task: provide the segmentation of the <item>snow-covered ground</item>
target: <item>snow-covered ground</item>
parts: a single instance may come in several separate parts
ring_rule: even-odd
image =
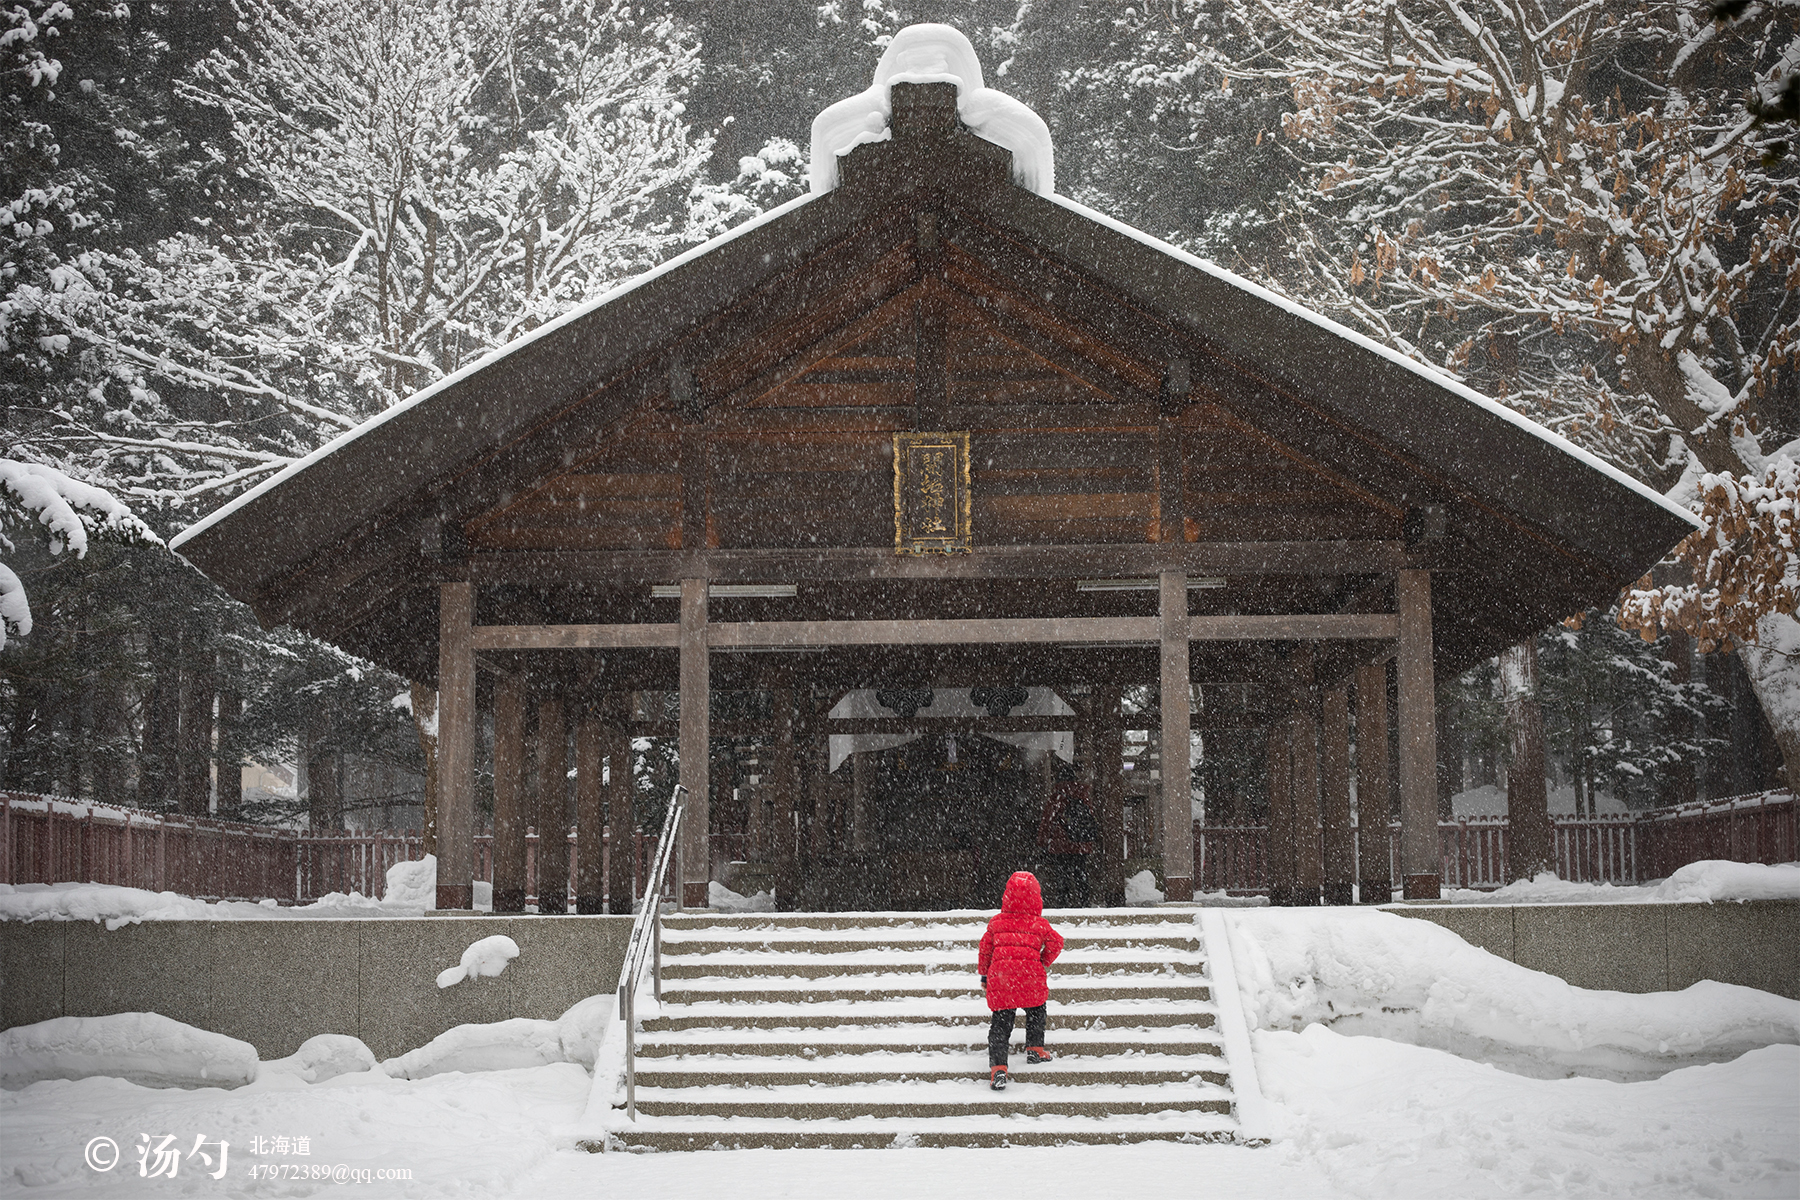
[[[1800,864],[1769,865],[1710,860],[1682,866],[1665,880],[1641,885],[1592,884],[1565,881],[1550,872],[1491,891],[1445,888],[1442,902],[1461,904],[1676,903],[1779,899],[1800,900]]]
[[[431,1047],[378,1066],[349,1039],[316,1039],[291,1059],[264,1064],[243,1087],[149,1087],[117,1078],[47,1079],[0,1095],[0,1194],[11,1196],[309,1196],[350,1181],[363,1196],[603,1197],[616,1196],[978,1196],[1023,1189],[1040,1196],[1136,1195],[1180,1181],[1210,1195],[1303,1197],[1662,1196],[1800,1196],[1800,1002],[1718,983],[1653,996],[1587,991],[1488,955],[1440,927],[1375,911],[1259,909],[1224,914],[1273,1144],[1263,1147],[1169,1144],[998,1150],[726,1151],[691,1154],[588,1154],[573,1145],[589,1099],[594,1046],[611,1013],[609,997],[580,1004],[559,1022],[516,1022],[454,1030]],[[182,1155],[178,1180],[139,1178],[140,1135],[172,1136]],[[226,1176],[188,1154],[196,1139],[231,1144]],[[120,1165],[101,1173],[83,1155],[101,1136],[118,1144]],[[253,1179],[253,1168],[327,1168],[324,1178]],[[40,1052],[80,1030],[10,1031]],[[141,1052],[123,1065],[149,1078]],[[123,1051],[91,1039],[90,1056]]]

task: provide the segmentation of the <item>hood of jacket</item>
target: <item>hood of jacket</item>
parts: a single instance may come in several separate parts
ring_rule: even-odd
[[[1001,911],[1008,914],[1027,916],[1040,916],[1042,912],[1042,900],[1039,882],[1033,873],[1018,870],[1009,878],[1004,891]]]

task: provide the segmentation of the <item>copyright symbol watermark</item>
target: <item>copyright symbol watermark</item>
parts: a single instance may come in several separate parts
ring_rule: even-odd
[[[108,1172],[119,1163],[120,1151],[118,1146],[111,1137],[99,1136],[90,1140],[86,1145],[84,1152],[84,1158],[88,1167],[99,1172]]]

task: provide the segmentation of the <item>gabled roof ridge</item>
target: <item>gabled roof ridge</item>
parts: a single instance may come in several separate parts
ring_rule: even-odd
[[[173,550],[326,457],[453,386],[547,336],[700,257],[820,198],[819,194],[803,193],[620,283],[600,295],[519,336],[445,376],[294,461],[275,474],[183,529],[167,543]]]
[[[1400,366],[1431,383],[1495,415],[1647,499],[1698,529],[1704,525],[1694,513],[1640,480],[1509,407],[1477,391],[1439,369],[1404,354],[1246,278],[1063,195],[1053,194],[1043,197],[1053,203],[1171,257],[1304,320],[1329,333]]]

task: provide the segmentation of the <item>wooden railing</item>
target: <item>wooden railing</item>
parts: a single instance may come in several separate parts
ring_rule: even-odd
[[[90,882],[172,892],[203,899],[275,900],[288,904],[313,902],[328,895],[355,893],[378,899],[384,896],[388,868],[424,856],[420,831],[304,831],[193,817],[168,816],[31,794],[0,793],[0,884]],[[631,870],[634,894],[640,891],[656,853],[657,837],[637,831],[629,858],[616,864],[609,830],[602,836],[603,875],[615,869]],[[475,836],[475,879],[492,881],[492,834]],[[527,903],[535,906],[539,834],[527,833]],[[739,847],[733,835],[713,836],[715,866]],[[579,847],[572,831],[567,837],[568,879],[578,880]]]
[[[0,793],[0,884],[96,882],[200,897],[308,903],[335,892],[381,898],[389,866],[423,856],[419,831],[301,831],[191,817],[166,816],[21,793]],[[1687,863],[1709,859],[1775,863],[1800,859],[1794,794],[1778,791],[1630,817],[1555,820],[1556,872],[1566,881],[1627,884],[1665,877]],[[1211,826],[1195,823],[1195,876],[1200,890],[1252,894],[1269,888],[1268,828],[1261,826]],[[1440,867],[1444,887],[1491,889],[1507,882],[1507,821],[1502,817],[1439,823]],[[656,853],[656,837],[635,832],[628,858],[633,894],[640,892]],[[727,832],[709,837],[713,872],[746,850],[744,834]],[[475,878],[492,880],[492,836],[483,832],[475,838]],[[527,834],[527,903],[534,905],[540,835]],[[1398,824],[1386,827],[1388,878],[1400,879]],[[628,866],[615,855],[610,831],[602,837],[603,874]],[[578,879],[580,848],[572,832],[567,838],[568,879]],[[1360,875],[1370,875],[1366,832],[1356,829]],[[1131,840],[1131,850],[1148,853],[1147,829]]]
[[[1711,859],[1772,864],[1796,860],[1796,803],[1792,792],[1775,791],[1672,810],[1658,810],[1635,817],[1565,818],[1554,820],[1556,874],[1564,881],[1626,885],[1664,878],[1687,863]],[[1202,890],[1248,894],[1268,890],[1268,831],[1266,826],[1210,826],[1194,824],[1196,885]],[[1507,861],[1508,821],[1502,816],[1439,823],[1441,881],[1444,887],[1494,889],[1508,882]],[[1387,878],[1400,879],[1400,826],[1387,826]],[[1360,875],[1378,874],[1367,867],[1367,834],[1355,829]]]

